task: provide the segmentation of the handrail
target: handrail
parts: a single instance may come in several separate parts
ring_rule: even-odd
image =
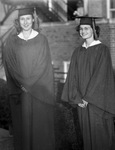
[[[13,32],[14,26],[13,26],[7,30],[0,38],[0,41],[6,37],[7,34],[8,36],[9,32],[10,34],[12,30]]]
[[[0,25],[3,25],[6,20],[15,9],[17,7],[11,7],[8,11],[4,18],[3,19],[0,23]]]

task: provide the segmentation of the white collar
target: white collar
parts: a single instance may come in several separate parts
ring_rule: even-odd
[[[88,47],[85,42],[82,44],[82,47],[88,48],[89,47],[100,44],[102,42],[98,40],[94,40]]]
[[[32,31],[28,39],[25,39],[23,33],[21,31],[18,35],[18,37],[22,39],[28,41],[26,40],[32,39],[38,35],[40,33],[38,32],[37,31],[32,29]]]

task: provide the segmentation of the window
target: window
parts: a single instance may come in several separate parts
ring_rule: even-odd
[[[108,13],[107,18],[111,20],[115,20],[115,0],[107,0],[107,7]]]
[[[115,0],[110,0],[110,18],[114,18],[115,20]]]

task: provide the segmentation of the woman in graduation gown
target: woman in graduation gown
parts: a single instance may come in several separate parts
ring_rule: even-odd
[[[95,23],[95,18],[89,17],[80,17],[80,23],[77,29],[80,35],[84,41],[83,44],[78,47],[74,52],[72,56],[70,65],[67,78],[64,87],[62,94],[62,100],[69,103],[78,110],[79,121],[82,134],[83,138],[84,150],[111,150],[115,149],[115,144],[114,146],[115,138],[114,122],[115,110],[115,85],[114,76],[111,59],[110,52],[107,46],[106,46],[97,39],[99,35],[99,27]]]
[[[33,16],[34,8],[25,8],[23,9],[19,9],[18,19],[21,31],[17,34],[14,34],[9,36],[3,50],[3,63],[5,70],[8,85],[9,89],[9,95],[11,107],[12,120],[13,124],[14,144],[15,150],[55,150],[54,122],[54,107],[55,103],[54,94],[54,89],[53,70],[51,62],[51,57],[47,38],[36,30],[33,29],[34,21],[35,21]]]

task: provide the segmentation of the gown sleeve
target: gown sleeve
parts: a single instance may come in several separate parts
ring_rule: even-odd
[[[5,72],[9,72],[8,76],[11,76],[16,82],[16,80],[21,84],[27,87],[31,86],[38,80],[43,76],[49,66],[50,62],[51,64],[51,59],[50,55],[48,42],[46,38],[42,38],[41,43],[39,41],[39,44],[37,48],[38,50],[38,52],[36,51],[32,59],[33,59],[32,61],[27,58],[31,57],[32,53],[31,51],[29,55],[26,55],[25,53],[25,61],[27,65],[24,69],[23,61],[21,61],[21,57],[15,52],[16,50],[16,46],[14,49],[13,40],[8,40],[4,49],[4,56],[5,60],[4,63],[6,67],[5,67],[7,71]],[[32,62],[30,64],[30,60]],[[19,61],[17,60],[20,59]],[[31,71],[28,71],[29,70]]]
[[[55,95],[54,94],[54,76],[53,69],[51,61],[51,56],[47,38],[43,35],[39,35],[38,37],[30,41],[32,45],[28,44],[30,43],[25,44],[25,42],[21,43],[21,49],[19,44],[18,43],[19,48],[16,47],[16,43],[21,41],[16,39],[16,42],[14,44],[15,38],[8,39],[8,40],[4,48],[3,54],[5,71],[7,75],[7,81],[10,91],[10,93],[14,94],[15,93],[20,92],[23,87],[27,90],[26,91],[34,97],[42,101],[50,104],[54,104]]]
[[[87,87],[86,93],[83,99],[99,108],[103,110],[112,114],[115,114],[115,86],[114,75],[112,65],[111,58],[109,50],[106,46],[103,46],[101,52],[102,50],[101,54],[98,59],[96,63],[96,66],[93,74]]]
[[[99,49],[95,63],[95,65],[93,69],[94,70],[91,76],[87,85],[86,86],[86,90],[84,95],[81,94],[79,89],[79,77],[77,67],[78,69],[77,63],[77,59],[79,55],[80,48],[77,49],[73,54],[71,59],[71,63],[69,69],[67,78],[63,89],[62,96],[62,100],[67,102],[72,103],[72,102],[75,104],[82,103],[82,99],[86,100],[94,109],[98,109],[102,114],[105,112],[107,112],[111,114],[115,114],[115,83],[114,76],[111,59],[110,53],[108,47],[102,44],[101,49]]]
[[[14,60],[13,59],[13,57],[12,57],[9,59],[9,57],[8,57],[11,52],[11,57],[13,52],[12,51],[12,39],[9,37],[11,37],[10,35],[7,39],[7,40],[2,51],[2,57],[3,65],[5,72],[6,77],[9,91],[9,94],[13,93],[11,91],[16,94],[17,93],[21,93],[21,91],[20,86],[18,82],[12,75],[14,73],[11,74],[12,71],[8,62],[8,60]]]
[[[82,103],[82,99],[81,95],[79,91],[78,84],[78,77],[77,79],[78,75],[75,73],[77,73],[76,60],[77,51],[75,50],[72,56],[70,65],[67,77],[63,90],[61,100],[62,98],[62,101],[68,102],[72,104],[74,100],[74,104]]]

